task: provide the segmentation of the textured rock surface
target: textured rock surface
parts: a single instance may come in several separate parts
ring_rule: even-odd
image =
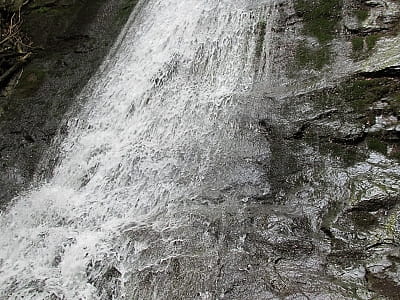
[[[397,1],[335,1],[293,2],[287,1],[280,8],[280,16],[274,27],[274,43],[279,46],[273,51],[275,74],[279,81],[267,87],[261,82],[248,97],[262,97],[269,112],[256,121],[255,130],[263,135],[270,145],[271,157],[264,162],[260,157],[259,168],[268,174],[270,192],[263,196],[261,191],[239,202],[200,196],[194,200],[199,202],[198,210],[179,211],[186,228],[157,229],[157,224],[164,217],[158,216],[152,225],[128,227],[125,233],[132,242],[125,246],[129,252],[130,279],[126,284],[133,293],[133,299],[150,299],[154,297],[172,299],[399,299],[400,191],[399,141],[398,125],[400,88],[397,67],[399,63],[396,39],[399,17]],[[333,21],[327,25],[325,21],[314,15],[313,11]],[[106,276],[99,275],[98,286]],[[232,192],[241,193],[240,188],[234,187]],[[178,218],[166,215],[166,220]],[[165,259],[156,261],[161,254]]]
[[[294,88],[295,95],[288,97],[283,106],[277,109],[282,118],[281,123],[275,124],[276,130],[283,132],[289,149],[295,149],[295,166],[304,163],[297,177],[302,173],[307,174],[307,180],[301,179],[293,186],[293,191],[283,191],[283,198],[288,199],[302,194],[300,202],[304,209],[313,230],[322,232],[326,236],[319,241],[326,241],[323,257],[325,273],[333,284],[342,287],[347,292],[334,292],[352,299],[399,299],[399,263],[398,248],[400,244],[400,182],[398,117],[400,100],[398,34],[400,12],[398,1],[343,1],[342,18],[336,25],[336,34],[328,43],[331,57],[329,63],[319,68],[312,63],[304,64],[302,70],[304,83]],[[305,32],[300,22],[299,32],[306,40],[313,37],[313,32]],[[308,158],[312,167],[303,167]],[[293,159],[293,153],[290,157],[282,160]],[[311,299],[320,297],[314,294]],[[361,40],[361,47],[356,46]],[[319,217],[313,218],[314,212]],[[334,299],[341,298],[335,294]],[[322,299],[329,298],[326,294]]]
[[[400,227],[399,107],[400,95],[399,72],[400,58],[398,30],[400,13],[398,1],[308,1],[282,2],[274,29],[273,72],[279,82],[267,87],[260,81],[248,97],[257,97],[269,106],[269,113],[249,122],[262,140],[270,143],[271,159],[265,162],[259,157],[258,168],[268,175],[271,192],[266,195],[260,190],[240,201],[214,198],[211,191],[194,199],[189,211],[179,208],[179,217],[168,215],[159,216],[147,224],[133,224],[121,233],[121,240],[127,239],[128,263],[131,268],[124,283],[133,294],[132,299],[220,299],[399,299]],[[87,66],[96,66],[99,59],[89,60],[104,41],[97,38],[103,23],[95,23],[101,27],[86,28],[84,32],[73,30],[59,41],[55,36],[52,44],[57,53],[55,58],[39,57],[26,69],[19,82],[27,84],[17,87],[14,96],[7,100],[1,124],[3,178],[2,199],[9,199],[13,192],[29,182],[41,153],[54,135],[71,99],[83,85],[82,78],[88,78]],[[114,256],[88,264],[89,283],[95,286],[104,300],[119,296],[117,287],[122,273],[113,264]],[[179,218],[185,227],[158,228],[156,224]],[[227,197],[245,194],[239,187],[231,187]],[[43,39],[52,38],[38,35],[37,44]]]
[[[11,81],[11,85],[16,85],[12,93],[8,92],[0,98],[0,206],[6,205],[16,192],[27,186],[31,181],[37,164],[43,152],[50,143],[56,132],[64,115],[68,110],[73,100],[98,67],[105,55],[109,50],[136,1],[102,1],[80,1],[70,0],[56,1],[30,1],[23,11],[23,31],[30,36],[37,50],[31,62]]]

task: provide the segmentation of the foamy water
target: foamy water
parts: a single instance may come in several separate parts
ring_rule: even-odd
[[[93,299],[130,298],[131,291],[125,286],[131,267],[127,261],[126,248],[130,241],[123,234],[127,229],[148,224],[159,230],[183,226],[179,211],[189,211],[200,196],[240,200],[260,191],[268,195],[269,187],[266,175],[256,164],[257,159],[268,159],[269,153],[268,144],[255,133],[251,116],[264,113],[257,100],[245,96],[256,81],[269,82],[271,29],[277,13],[274,1],[216,0],[148,0],[140,3],[121,36],[119,43],[83,95],[89,99],[79,114],[68,119],[68,134],[60,143],[56,166],[50,179],[16,199],[12,207],[1,216],[0,261],[0,299]],[[102,290],[94,282],[106,273],[100,270],[108,269],[118,273],[118,284]],[[134,244],[137,254],[150,246],[144,241]],[[119,289],[106,295],[107,289]]]

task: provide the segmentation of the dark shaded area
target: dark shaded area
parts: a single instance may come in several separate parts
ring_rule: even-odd
[[[393,77],[400,78],[400,66],[390,66],[392,67],[385,68],[381,70],[375,71],[373,72],[363,73],[360,75],[367,76],[374,78],[391,77]]]
[[[14,76],[0,98],[0,164],[1,168],[0,183],[0,207],[4,207],[15,194],[29,184],[35,171],[36,166],[43,152],[47,148],[55,134],[64,115],[69,109],[75,98],[95,71],[112,45],[115,39],[137,1],[113,0],[101,0],[87,1],[67,0],[61,1],[50,0],[46,1],[30,1],[21,13],[23,19],[22,30],[30,39],[35,47],[31,62],[22,70],[15,71]]]

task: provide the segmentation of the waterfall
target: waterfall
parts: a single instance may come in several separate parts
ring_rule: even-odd
[[[278,13],[278,1],[266,0],[147,0],[139,3],[115,47],[80,97],[85,99],[78,114],[68,116],[66,136],[57,140],[56,157],[47,157],[57,162],[51,176],[17,198],[9,209],[1,215],[0,260],[0,299],[194,299],[216,299],[211,287],[218,282],[218,256],[225,250],[233,260],[243,247],[243,237],[232,233],[230,246],[218,244],[219,227],[228,217],[240,221],[244,205],[249,199],[267,196],[270,192],[265,164],[270,156],[268,141],[258,128],[258,118],[268,113],[268,105],[251,92],[257,82],[267,83],[270,79],[273,25]]]

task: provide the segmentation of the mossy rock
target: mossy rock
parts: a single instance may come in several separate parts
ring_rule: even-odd
[[[42,14],[46,14],[52,10],[51,8],[47,7],[42,7],[38,8],[36,12]]]
[[[399,299],[400,289],[400,287],[397,282],[394,281],[390,278],[385,277],[384,272],[376,274],[374,274],[367,272],[366,274],[366,278],[368,285],[369,290],[373,291],[385,296],[386,298],[384,299]],[[378,299],[380,298],[376,298],[374,299]]]
[[[340,95],[358,112],[364,112],[375,102],[394,93],[399,89],[398,82],[394,80],[386,78],[376,78],[372,79],[368,78],[359,78],[347,83],[343,84],[340,88]]]
[[[297,0],[295,3],[295,8],[298,15],[303,18],[304,32],[305,34],[316,38],[320,43],[325,44],[331,41],[335,37],[338,26],[340,20],[342,4],[342,0],[319,0],[315,1],[303,0]]]
[[[308,67],[313,69],[320,70],[331,62],[331,51],[329,46],[325,46],[313,48],[305,43],[301,43],[296,49],[295,60],[297,67],[303,68]]]
[[[351,42],[352,42],[352,48],[353,52],[361,52],[364,48],[364,38],[362,37],[354,37]]]
[[[367,145],[370,150],[378,152],[385,155],[387,154],[387,144],[383,142],[379,139],[375,137],[369,137],[367,140]]]
[[[356,212],[351,212],[351,218],[353,222],[357,227],[360,230],[368,231],[368,230],[379,225],[379,221],[377,216],[369,212],[362,211],[358,211]]]
[[[323,109],[328,109],[333,107],[338,108],[350,107],[357,113],[367,116],[373,103],[383,99],[389,104],[387,111],[388,113],[392,112],[396,115],[400,113],[400,81],[395,78],[388,78],[384,77],[380,78],[368,78],[360,76],[342,82],[336,87],[322,90],[310,96],[316,108]]]
[[[366,160],[370,151],[381,153],[389,158],[396,159],[400,159],[400,149],[398,145],[398,135],[393,131],[380,131],[375,133],[364,130],[374,125],[376,121],[376,116],[381,115],[389,116],[393,115],[397,116],[400,112],[400,79],[383,77],[381,78],[368,78],[361,76],[349,79],[332,88],[327,88],[307,96],[307,101],[313,103],[315,110],[320,111],[335,109],[335,115],[330,117],[330,122],[338,122],[341,124],[359,124],[361,129],[358,134],[353,136],[349,135],[340,136],[341,130],[333,132],[325,131],[320,125],[307,127],[304,137],[310,143],[318,146],[321,153],[332,157],[343,163],[347,167]],[[380,108],[375,105],[376,102],[387,103]]]
[[[360,36],[356,36],[352,38],[351,43],[352,43],[353,59],[360,60],[366,58],[366,56],[370,54],[371,52],[375,47],[377,42],[381,36],[378,34],[372,34],[365,37]]]
[[[387,220],[385,224],[385,230],[387,235],[391,237],[393,237],[398,231],[398,225],[397,225],[399,221],[400,213],[399,211],[394,211],[387,219]]]
[[[317,70],[321,70],[325,66],[331,63],[332,59],[332,53],[329,44],[335,37],[338,29],[341,16],[342,0],[318,0],[314,1],[302,0],[297,0],[295,3],[295,9],[297,13],[303,20],[303,33],[308,36],[315,38],[319,44],[318,46],[310,46],[303,42],[296,49],[295,61],[297,66],[302,68],[306,67]]]
[[[365,40],[366,40],[367,49],[368,51],[372,50],[375,46],[380,36],[376,34],[371,35],[367,36]]]
[[[388,100],[389,106],[391,110],[391,111],[394,115],[399,116],[400,114],[400,92],[391,96]]]
[[[355,11],[355,15],[360,22],[361,22],[365,21],[368,17],[369,15],[369,11],[366,9],[364,9],[360,8]]]
[[[391,152],[389,156],[392,158],[397,160],[400,161],[400,150],[398,147],[396,148]]]

